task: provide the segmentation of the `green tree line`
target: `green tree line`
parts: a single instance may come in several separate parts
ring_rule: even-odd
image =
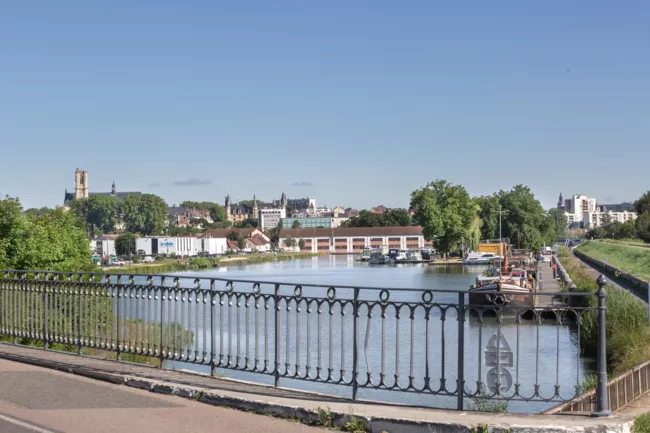
[[[567,220],[564,214],[554,209],[546,212],[528,186],[518,185],[507,191],[502,190],[489,196],[470,197],[463,185],[455,185],[444,180],[437,180],[421,188],[412,192],[410,207],[414,214],[413,222],[422,226],[425,239],[433,241],[435,246],[441,253],[446,254],[466,248],[475,248],[481,239],[499,239],[499,215],[501,215],[501,236],[520,248],[537,250],[545,244],[549,245],[566,234]]]
[[[637,214],[637,219],[623,222],[615,221],[604,224],[603,226],[592,229],[587,233],[587,238],[600,239],[606,238],[611,239],[639,239],[650,244],[650,191],[646,191],[634,204],[634,209]]]

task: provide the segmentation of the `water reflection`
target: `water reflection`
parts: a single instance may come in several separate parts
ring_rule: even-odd
[[[427,389],[444,395],[388,391],[384,389],[359,389],[357,397],[418,405],[455,408],[456,399],[443,394],[455,392],[458,367],[458,325],[456,309],[457,293],[436,293],[431,306],[415,305],[421,302],[421,292],[390,290],[390,301],[398,303],[383,309],[378,302],[380,291],[361,291],[358,327],[359,380],[369,387],[416,390]],[[550,399],[558,388],[563,398],[570,398],[585,374],[593,372],[593,363],[579,357],[575,325],[556,326],[555,321],[517,321],[507,317],[499,327],[494,318],[469,316],[464,324],[464,377],[467,388],[474,391],[489,379],[485,358],[486,345],[496,331],[501,333],[512,349],[512,366],[507,369],[522,396],[533,397],[539,384],[539,395]],[[330,256],[311,259],[222,268],[194,274],[201,278],[211,277],[339,286],[381,287],[390,289],[411,288],[446,290],[466,290],[481,269],[476,267],[415,265],[373,266],[356,262],[349,256]],[[303,378],[326,377],[351,383],[354,324],[351,305],[309,303],[303,300],[288,299],[281,301],[279,319],[283,332],[279,340],[278,360],[286,374]],[[276,359],[274,306],[263,300],[257,302],[251,297],[224,295],[220,297],[216,323],[207,324],[209,313],[201,304],[173,317],[187,317],[185,324],[195,331],[194,351],[230,358],[233,366],[252,368],[257,362],[262,369],[265,360],[272,366]],[[350,397],[350,387],[283,378],[280,385]],[[508,410],[512,412],[538,412],[550,407],[553,403],[510,401]],[[273,377],[221,368],[218,372],[226,376],[271,384]],[[209,366],[168,360],[168,367],[209,373]],[[304,297],[327,298],[327,288],[305,288]],[[337,289],[336,300],[352,299],[353,289]],[[252,285],[237,284],[235,291],[252,293]],[[291,296],[295,286],[282,286],[281,294]],[[261,285],[261,294],[273,294],[273,286]],[[514,393],[514,385],[505,394]]]

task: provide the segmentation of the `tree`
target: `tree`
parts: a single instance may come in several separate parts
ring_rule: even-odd
[[[31,213],[23,216],[20,201],[16,198],[7,197],[0,201],[0,268],[24,270],[83,271],[92,270],[90,247],[83,224],[74,213],[66,212],[60,208],[39,214]]]
[[[239,236],[237,240],[239,249],[242,250],[246,248],[246,241],[244,237],[240,235]]]
[[[242,235],[235,231],[234,231],[227,233],[226,237],[228,240],[232,240],[234,241],[238,240],[241,236]]]
[[[297,229],[301,228],[301,224],[299,220],[294,220],[294,221],[292,225],[292,229]]]
[[[136,236],[132,233],[126,233],[122,234],[116,238],[115,242],[115,246],[116,252],[118,256],[123,256],[130,255],[135,253],[136,245]]]
[[[210,212],[210,216],[213,221],[226,221],[226,211],[224,207],[216,203],[212,202],[205,202],[183,201],[181,204],[181,206],[192,209],[202,210]]]
[[[247,218],[249,219],[245,219],[238,223],[235,223],[234,227],[239,228],[257,228],[258,226],[258,221],[257,219]]]
[[[473,202],[464,187],[459,185],[454,185],[444,180],[437,180],[411,193],[411,207],[419,224],[423,227],[423,233],[426,240],[434,240],[436,246],[442,253],[446,254],[461,247],[462,243],[469,238],[469,232],[477,214],[477,205]]]
[[[123,202],[124,221],[126,226],[127,231],[144,235],[151,235],[161,233],[165,225],[167,214],[167,204],[162,198],[152,194],[143,194],[141,195],[130,195],[125,198]]]
[[[298,242],[298,248],[299,246],[300,250],[303,250],[305,247],[305,242],[303,238],[300,238]]]
[[[36,217],[44,215],[49,213],[53,211],[53,209],[46,207],[42,207],[40,208],[32,208],[28,209],[25,211],[25,215],[30,216],[36,216]]]
[[[642,195],[634,204],[634,208],[638,216],[645,213],[650,213],[650,191],[648,191]]]
[[[410,226],[412,221],[411,215],[408,210],[404,209],[388,209],[381,215],[385,226],[398,226],[396,227]]]
[[[479,206],[478,214],[481,219],[481,235],[482,239],[497,239],[499,236],[499,221],[497,211],[499,211],[500,206],[499,197],[495,194],[491,196],[479,196],[473,198],[474,203]]]
[[[275,248],[274,249],[279,247],[279,238],[282,228],[281,224],[277,224],[279,225],[272,229],[270,229],[267,233],[267,234],[270,239],[271,248]]]
[[[71,210],[77,214],[82,219],[86,221],[88,227],[96,228],[103,233],[111,233],[115,231],[115,227],[118,221],[118,216],[120,209],[120,204],[117,198],[113,196],[99,195],[92,195],[87,198],[73,200],[70,204]]]
[[[502,234],[504,238],[516,239],[521,248],[537,250],[544,244],[549,245],[555,243],[557,235],[553,218],[545,211],[528,186],[517,185],[508,191],[500,191],[497,195],[502,210],[506,211],[502,218]]]
[[[296,240],[289,236],[285,239],[284,245],[285,244],[286,247],[295,247],[296,245]]]
[[[650,242],[650,212],[645,212],[638,216],[636,222],[637,234],[638,238],[639,238],[646,242]]]
[[[602,217],[602,225],[606,225],[605,226],[610,224],[613,222],[612,217],[609,213],[604,213]]]
[[[557,234],[557,238],[564,238],[567,236],[568,224],[568,219],[565,213],[562,209],[551,208],[548,213],[550,219],[553,224],[555,233]]]

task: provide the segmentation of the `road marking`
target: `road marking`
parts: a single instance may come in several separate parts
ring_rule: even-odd
[[[41,428],[20,420],[0,414],[0,419],[19,426],[33,431],[39,433],[56,433],[53,431]]]

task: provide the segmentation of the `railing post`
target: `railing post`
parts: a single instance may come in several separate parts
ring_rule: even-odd
[[[44,284],[42,285],[43,291],[43,333],[44,349],[47,350],[48,348],[48,305],[47,282],[48,284],[47,278],[47,274],[44,274]]]
[[[458,352],[457,356],[458,360],[457,373],[457,410],[463,410],[464,406],[464,338],[465,330],[464,326],[465,320],[465,292],[458,292],[458,310],[457,314],[458,324]]]
[[[161,276],[160,297],[160,342],[159,340],[160,348],[160,363],[159,367],[162,368],[164,362],[165,352],[163,348],[163,345],[165,341],[164,331],[165,329],[164,322],[165,300],[166,295],[165,288],[166,278]]]
[[[210,372],[211,376],[214,376],[215,372],[216,344],[216,338],[215,331],[214,327],[216,322],[216,289],[215,280],[211,280],[210,283],[210,334],[211,340],[210,363]]]
[[[116,350],[117,352],[117,361],[121,361],[121,348],[120,344],[121,330],[121,294],[120,292],[122,275],[118,275],[117,278],[116,290],[117,308],[117,330],[116,328],[117,338]]]
[[[597,404],[596,411],[591,415],[597,417],[609,416],[613,413],[609,410],[608,393],[606,355],[606,295],[605,286],[607,282],[602,274],[597,278],[597,283],[599,287],[597,294],[598,298],[598,314],[597,318],[598,324],[598,338],[597,361],[598,365],[597,378]]]
[[[354,291],[353,314],[353,361],[352,384],[353,394],[352,396],[353,400],[356,399],[358,388],[358,383],[357,379],[358,371],[358,315],[359,307],[358,309],[359,288],[355,288]]]
[[[279,284],[275,284],[274,296],[275,320],[274,342],[275,360],[275,374],[274,372],[275,379],[274,386],[277,387],[279,386],[280,375],[279,371],[280,365],[279,358],[280,360],[280,309],[279,298],[280,286]]]

